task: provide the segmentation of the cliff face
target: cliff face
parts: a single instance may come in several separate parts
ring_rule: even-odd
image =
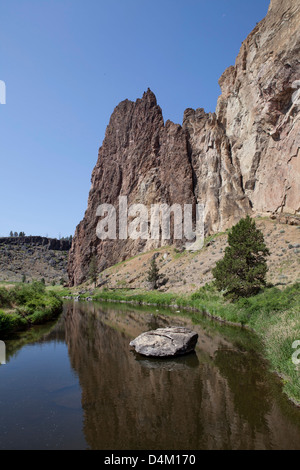
[[[128,196],[128,207],[134,203],[141,203],[149,207],[154,204],[175,202],[179,204],[194,202],[192,169],[190,164],[185,133],[179,125],[168,122],[164,125],[161,109],[157,104],[154,94],[149,90],[143,97],[134,103],[127,100],[117,106],[112,115],[108,126],[103,144],[99,152],[98,161],[92,175],[92,184],[88,201],[88,207],[83,220],[77,227],[69,258],[69,275],[71,284],[78,284],[84,280],[88,272],[91,256],[96,254],[100,270],[110,265],[153,247],[158,246],[158,242],[151,240],[98,240],[96,233],[96,227],[99,219],[96,215],[98,205],[108,203],[118,208],[120,196]]]
[[[219,81],[222,92],[217,105],[217,118],[224,127],[231,145],[232,157],[239,160],[245,194],[250,198],[254,211],[295,213],[300,210],[300,160],[299,155],[300,139],[299,100],[300,88],[300,36],[299,32],[300,16],[300,5],[298,0],[272,0],[266,18],[260,22],[244,42],[234,66],[227,69]]]
[[[55,239],[46,237],[36,236],[25,236],[23,237],[0,237],[0,247],[7,246],[16,246],[23,247],[21,246],[34,247],[32,246],[44,247],[45,250],[68,251],[71,247],[71,243],[69,240],[61,239]]]
[[[118,196],[128,196],[128,204],[143,203],[149,208],[153,204],[205,204],[205,233],[223,230],[231,226],[247,213],[256,212],[284,212],[293,214],[300,210],[300,165],[299,161],[300,133],[299,115],[300,71],[299,57],[300,45],[299,35],[300,11],[298,1],[290,0],[283,2],[272,0],[267,17],[260,22],[244,42],[235,64],[224,72],[219,82],[222,90],[215,113],[207,114],[201,109],[185,111],[182,127],[169,121],[164,123],[161,110],[157,104],[154,94],[149,90],[136,103],[126,100],[119,104],[112,114],[93,174],[87,209],[83,220],[77,227],[69,257],[69,276],[71,284],[79,284],[87,278],[91,256],[96,254],[100,270],[117,262],[159,245],[160,241],[148,240],[98,240],[96,233],[96,227],[99,220],[95,213],[99,204],[108,203],[118,208]],[[169,244],[174,242],[172,235]]]

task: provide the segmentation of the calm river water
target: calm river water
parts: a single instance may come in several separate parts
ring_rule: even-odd
[[[300,449],[300,411],[287,401],[275,376],[270,374],[260,355],[259,341],[250,333],[236,328],[221,326],[203,317],[201,324],[193,325],[190,319],[177,313],[167,316],[153,309],[141,310],[124,305],[72,302],[65,304],[63,315],[54,323],[35,328],[7,341],[7,364],[0,366],[0,449],[107,449],[111,450],[262,449]],[[189,325],[198,332],[199,338],[195,354],[171,360],[142,359],[129,350],[129,342],[141,332],[169,325]]]

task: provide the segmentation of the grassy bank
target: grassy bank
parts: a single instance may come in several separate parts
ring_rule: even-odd
[[[255,296],[233,302],[227,301],[215,288],[213,284],[200,288],[196,293],[187,295],[180,295],[172,293],[163,293],[155,291],[113,290],[94,291],[93,300],[125,302],[137,304],[190,309],[192,317],[196,321],[205,313],[218,320],[249,327],[259,335],[264,345],[265,354],[272,370],[281,376],[283,383],[283,390],[294,403],[300,404],[300,374],[292,360],[292,356],[295,351],[292,347],[293,342],[300,339],[300,284],[298,283],[283,290],[274,287],[267,288]]]
[[[40,282],[34,282],[30,284],[23,284],[7,287],[0,287],[0,332],[1,338],[12,332],[22,330],[34,325],[41,324],[54,318],[62,311],[62,301],[53,291],[47,291],[44,284]]]

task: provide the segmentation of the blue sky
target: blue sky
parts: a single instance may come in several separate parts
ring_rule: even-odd
[[[269,0],[123,0],[0,0],[0,80],[5,81],[7,89],[7,103],[0,106],[0,197],[1,203],[0,236],[7,236],[11,230],[29,234],[55,237],[73,234],[86,209],[91,176],[110,116],[115,106],[124,99],[137,100],[149,86],[156,95],[165,119],[181,123],[184,109],[203,107],[207,111],[214,111],[220,91],[218,80],[225,69],[234,63],[242,42],[268,11]]]

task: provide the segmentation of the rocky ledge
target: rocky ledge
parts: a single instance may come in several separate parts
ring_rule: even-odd
[[[161,328],[143,333],[134,340],[130,342],[130,347],[134,349],[138,353],[145,356],[156,357],[171,357],[186,354],[194,350],[198,339],[198,334],[184,327],[171,327],[167,328]]]

